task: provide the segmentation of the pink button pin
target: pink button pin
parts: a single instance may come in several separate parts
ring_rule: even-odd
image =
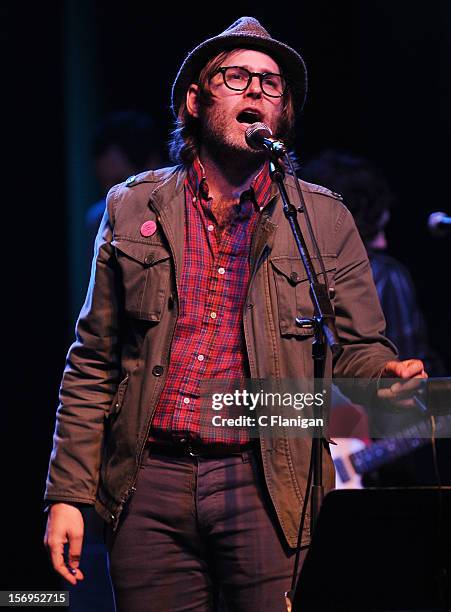
[[[151,220],[147,220],[149,221],[144,222],[140,229],[141,236],[148,237],[154,234],[157,228],[155,221]]]

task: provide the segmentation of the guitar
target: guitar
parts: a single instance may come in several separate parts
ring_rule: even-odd
[[[431,439],[431,424],[429,419],[400,432],[396,436],[378,441],[368,445],[364,441],[354,438],[334,438],[335,444],[331,444],[330,448],[336,471],[336,489],[357,489],[362,488],[362,476],[366,473],[374,470],[389,462],[429,443]],[[446,416],[436,417],[436,434],[450,433],[451,427],[451,414]]]

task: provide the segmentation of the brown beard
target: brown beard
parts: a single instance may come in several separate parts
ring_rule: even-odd
[[[254,168],[258,168],[264,161],[267,155],[263,152],[250,148],[245,142],[243,133],[242,143],[240,138],[233,138],[229,129],[229,121],[234,121],[234,119],[227,118],[220,110],[213,106],[204,106],[199,118],[200,124],[201,143],[207,149],[210,156],[218,162],[228,167],[231,173],[242,174],[243,168],[247,167],[251,173]],[[282,122],[283,121],[281,115],[278,119],[277,124],[271,127],[276,134]]]

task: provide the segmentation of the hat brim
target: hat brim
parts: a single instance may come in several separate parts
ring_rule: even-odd
[[[192,50],[183,63],[173,84],[171,100],[172,111],[177,119],[179,109],[189,85],[197,80],[200,72],[207,62],[218,53],[242,47],[259,50],[271,56],[279,65],[293,94],[295,112],[299,113],[304,105],[307,89],[307,72],[305,64],[301,56],[289,46],[274,39],[262,36],[237,33],[232,33],[227,35],[221,35],[207,40]]]

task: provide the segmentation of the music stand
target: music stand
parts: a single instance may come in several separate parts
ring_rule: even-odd
[[[438,611],[449,610],[451,605],[451,487],[423,487],[419,488],[393,488],[331,491],[324,499],[310,548],[302,567],[293,603],[293,612],[349,612],[417,610]]]

